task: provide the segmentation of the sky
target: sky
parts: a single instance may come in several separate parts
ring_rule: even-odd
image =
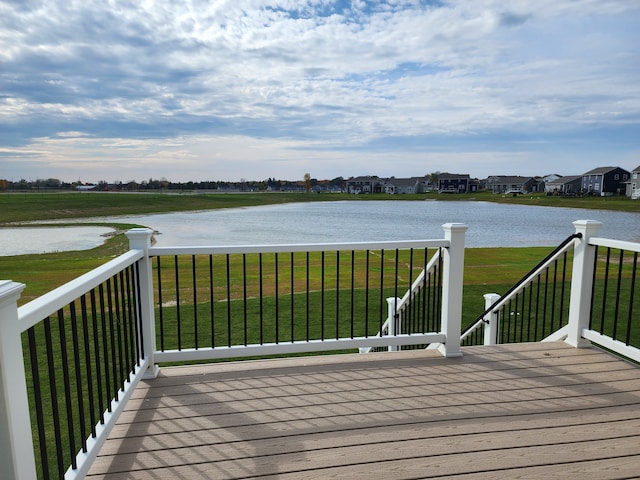
[[[171,181],[302,179],[306,173],[317,179],[366,175],[407,177],[439,172],[467,174],[480,179],[492,175],[578,175],[599,166],[619,166],[630,171],[640,164],[640,0],[350,0],[0,0],[0,177],[13,181],[55,178],[70,182],[126,182],[165,178]]]

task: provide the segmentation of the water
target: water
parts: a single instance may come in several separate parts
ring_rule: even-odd
[[[36,227],[0,228],[0,256],[47,253],[63,251],[90,249],[101,245],[107,236],[113,233],[113,229],[106,227],[82,226],[73,226],[71,227]]]
[[[580,219],[596,220],[603,222],[602,236],[623,240],[640,241],[640,213],[512,205],[484,202],[448,201],[340,201],[334,202],[300,203],[196,212],[97,218],[82,221],[116,222],[141,224],[158,231],[156,238],[158,246],[175,246],[308,243],[430,239],[443,237],[442,224],[453,222],[465,223],[468,227],[466,245],[471,247],[536,246],[555,246],[574,232],[573,221]],[[35,235],[31,232],[10,241],[9,254],[21,254],[36,236],[49,240],[49,235]],[[75,244],[73,238],[67,238],[72,249],[91,248],[96,245],[81,247]],[[7,251],[3,228],[0,244]],[[76,235],[65,228],[62,233],[68,237]],[[94,238],[100,243],[103,239],[97,232]],[[61,244],[56,244],[55,250],[63,249]]]

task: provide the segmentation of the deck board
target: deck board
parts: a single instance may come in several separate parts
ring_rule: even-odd
[[[463,358],[446,359],[431,350],[363,355],[331,355],[183,367],[163,368],[159,378],[140,383],[93,466],[87,479],[242,478],[489,478],[616,478],[636,476],[640,463],[640,368],[597,349],[573,349],[562,343],[523,344],[465,348]]]

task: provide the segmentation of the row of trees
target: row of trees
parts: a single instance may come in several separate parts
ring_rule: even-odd
[[[309,191],[314,188],[319,187],[330,189],[341,189],[345,183],[343,177],[337,177],[331,180],[319,180],[312,178],[307,172],[301,181],[290,181],[271,178],[260,181],[248,181],[242,178],[239,182],[205,181],[171,182],[165,178],[144,180],[140,182],[134,181],[125,182],[117,181],[112,182],[100,181],[96,183],[74,182],[65,182],[55,178],[43,179],[38,179],[34,181],[22,179],[16,182],[5,179],[0,179],[0,191],[65,191],[82,190],[105,191],[161,191],[165,190],[190,191],[200,190],[206,191]]]

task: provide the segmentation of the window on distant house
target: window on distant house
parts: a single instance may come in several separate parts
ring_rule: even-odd
[[[614,180],[619,180],[619,174],[615,174],[614,176]]]

